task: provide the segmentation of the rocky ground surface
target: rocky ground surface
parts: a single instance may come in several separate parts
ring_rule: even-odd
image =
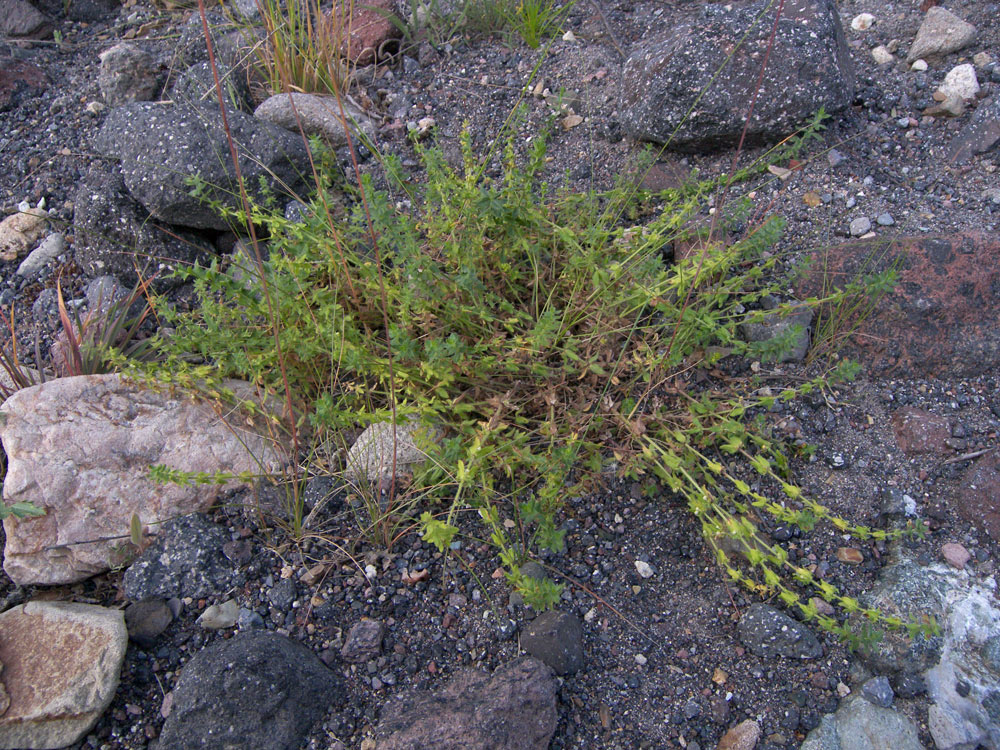
[[[769,534],[847,594],[937,617],[943,636],[915,645],[892,639],[864,657],[725,583],[684,506],[658,487],[609,477],[605,491],[566,502],[567,550],[534,571],[569,583],[557,613],[537,616],[508,594],[491,547],[477,542],[475,524],[446,557],[408,532],[386,547],[357,539],[359,509],[335,482],[315,478],[306,490],[314,524],[302,543],[292,543],[279,527],[282,498],[230,492],[213,512],[169,524],[131,568],[61,585],[17,585],[3,577],[4,611],[27,601],[74,602],[124,610],[129,641],[117,690],[94,699],[101,716],[74,748],[208,748],[206,728],[241,727],[249,747],[367,748],[378,747],[727,748],[1000,747],[1000,612],[993,583],[1000,530],[1000,384],[997,315],[1000,287],[1000,135],[1000,5],[974,0],[946,6],[976,29],[957,50],[928,52],[925,65],[906,58],[933,7],[851,1],[836,3],[857,85],[802,156],[734,189],[728,200],[750,199],[753,219],[775,213],[789,222],[778,248],[790,261],[822,248],[831,267],[849,272],[863,248],[892,240],[904,279],[855,344],[864,369],[858,382],[772,412],[774,428],[818,446],[814,459],[795,466],[804,489],[842,516],[879,528],[920,517],[931,528],[926,538],[901,544],[854,541],[823,525],[810,533],[769,525]],[[110,268],[127,283],[130,264],[97,266],[86,231],[118,217],[140,238],[146,221],[89,210],[118,157],[128,190],[128,120],[101,145],[98,130],[117,114],[106,103],[121,93],[100,80],[102,52],[127,39],[145,56],[127,58],[139,88],[193,98],[194,84],[171,89],[192,61],[183,56],[196,32],[187,12],[131,2],[125,8],[75,1],[42,8],[51,22],[29,32],[41,40],[0,42],[0,202],[5,216],[44,199],[50,222],[47,253],[25,268],[26,251],[0,263],[0,302],[46,343],[53,333],[54,286],[60,277],[68,299],[82,299],[90,277]],[[407,131],[432,127],[452,157],[465,122],[478,153],[491,147],[516,103],[527,103],[517,133],[527,139],[552,121],[548,174],[555,183],[601,188],[634,171],[644,148],[630,136],[643,119],[621,103],[630,53],[647,49],[691,13],[706,22],[725,12],[682,1],[577,3],[559,37],[543,55],[517,41],[428,39],[356,73],[354,93],[380,151],[396,153],[420,179]],[[673,186],[692,169],[711,177],[763,157],[765,149],[697,145],[661,153],[637,178],[650,190]],[[224,229],[196,223],[184,230],[198,253],[227,252],[235,238]],[[796,362],[762,366],[760,386],[779,386],[820,366]],[[8,693],[20,663],[0,639]],[[363,168],[377,173],[377,161],[362,149]],[[951,20],[948,40],[965,33]],[[237,679],[225,665],[246,663]]]

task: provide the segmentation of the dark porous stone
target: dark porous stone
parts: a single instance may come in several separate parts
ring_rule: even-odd
[[[76,262],[88,275],[97,277],[111,274],[129,285],[135,284],[140,274],[146,279],[156,272],[160,273],[155,286],[160,289],[176,284],[165,276],[175,267],[187,265],[210,256],[211,248],[207,242],[193,233],[162,226],[150,219],[149,213],[131,197],[125,186],[121,172],[115,167],[99,165],[92,168],[77,190],[74,200],[74,250]]]
[[[200,514],[193,514],[168,521],[162,525],[154,541],[128,569],[123,578],[124,593],[129,600],[139,601],[155,596],[184,598],[189,597],[196,598],[223,592],[233,574],[235,566],[223,555],[222,548],[228,538],[226,532]]]
[[[204,61],[194,65],[182,73],[172,87],[170,94],[172,100],[185,104],[194,104],[201,103],[212,104],[218,101],[214,75],[208,62]],[[245,111],[250,110],[251,98],[246,76],[241,69],[231,67],[223,63],[217,63],[216,67],[226,103],[234,108]]]
[[[708,4],[687,19],[680,20],[661,38],[643,40],[624,65],[620,116],[627,131],[636,138],[666,144],[672,148],[696,150],[734,145],[743,131],[748,105],[757,89],[762,61],[769,44],[777,6],[763,0],[732,5]],[[854,74],[835,0],[790,0],[784,4],[767,67],[762,80],[747,133],[749,142],[773,141],[795,131],[821,108],[831,113],[844,109],[853,101]]]
[[[268,592],[267,596],[269,603],[276,608],[283,611],[290,609],[296,595],[296,588],[295,583],[291,578],[279,580]]]
[[[301,644],[274,633],[251,631],[227,640],[217,641],[196,654],[182,669],[174,693],[173,708],[163,727],[157,750],[186,750],[197,748],[216,750],[285,750],[302,746],[305,736],[313,724],[324,715],[332,703],[342,698],[343,688],[336,674],[325,666],[313,652]]]
[[[129,638],[143,648],[149,648],[154,645],[158,636],[169,626],[173,619],[173,614],[164,599],[159,597],[152,597],[129,605],[126,609],[124,616]]]
[[[521,637],[521,645],[524,650],[549,666],[559,675],[573,674],[583,667],[584,660],[582,638],[582,626],[578,617],[568,613],[550,610],[536,617],[524,630]]]
[[[760,603],[755,603],[745,612],[739,623],[739,640],[756,655],[765,658],[771,658],[778,656],[801,659],[817,658],[823,655],[822,647],[813,633],[803,624],[774,608]]]
[[[550,668],[536,659],[526,657],[497,669],[491,676],[483,672],[468,670],[458,673],[439,692],[415,691],[395,698],[384,707],[378,729],[378,750],[413,750],[427,748],[438,750],[544,750],[549,747],[557,722],[556,702],[557,684]]]
[[[215,201],[232,209],[240,208],[240,193],[230,155],[229,140],[217,105],[138,102],[114,109],[106,119],[95,140],[95,146],[102,155],[120,160],[123,179],[130,193],[156,218],[167,223],[196,228],[229,229],[231,221],[220,217],[208,202]],[[305,186],[304,176],[309,170],[308,150],[301,137],[234,109],[228,112],[228,126],[240,158],[240,171],[251,200],[261,205],[269,192],[297,192]],[[204,187],[201,197],[195,197],[191,179],[199,179]]]
[[[341,651],[341,655],[344,660],[349,662],[358,663],[377,657],[381,652],[384,627],[380,621],[365,619],[351,627]]]

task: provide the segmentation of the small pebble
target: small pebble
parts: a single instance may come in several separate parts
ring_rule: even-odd
[[[894,56],[885,45],[879,45],[871,50],[872,57],[877,65],[882,65],[890,63],[896,60]]]
[[[882,226],[892,226],[895,222],[893,218],[889,213],[884,212],[879,214],[876,220],[877,223]]]
[[[917,72],[924,71],[928,70],[928,65],[926,61],[922,59],[917,59],[911,64],[910,69]]]
[[[634,564],[637,571],[640,576],[645,579],[652,577],[654,574],[653,568],[647,563],[637,559]]]
[[[851,24],[851,28],[856,31],[865,31],[872,27],[875,20],[873,15],[869,13],[861,13],[853,18]]]
[[[865,217],[860,217],[851,221],[850,226],[850,233],[852,236],[859,237],[868,233],[871,229],[871,222],[869,218]]]

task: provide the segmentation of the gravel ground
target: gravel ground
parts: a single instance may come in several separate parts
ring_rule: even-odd
[[[842,646],[826,637],[822,659],[803,661],[758,659],[741,645],[735,624],[753,600],[726,584],[713,564],[691,516],[660,487],[610,480],[602,493],[568,500],[566,512],[567,552],[544,561],[569,582],[562,607],[584,619],[585,668],[561,681],[555,748],[713,748],[726,728],[750,717],[764,730],[758,748],[797,748],[806,733],[867,676]],[[467,664],[492,670],[518,655],[518,631],[534,614],[509,599],[491,548],[474,541],[481,530],[469,522],[460,548],[444,558],[410,532],[388,549],[360,542],[348,557],[338,551],[358,535],[351,503],[339,494],[328,505],[315,536],[298,545],[257,517],[245,517],[237,497],[214,517],[245,545],[231,587],[218,601],[234,597],[266,623],[306,642],[345,677],[350,700],[313,731],[308,748],[364,747],[387,697],[412,686],[432,686]],[[917,5],[852,2],[838,2],[859,77],[854,106],[828,121],[823,141],[788,181],[771,178],[740,187],[760,213],[781,213],[789,222],[779,250],[790,255],[842,241],[854,220],[867,218],[878,237],[971,229],[1000,232],[999,150],[953,169],[942,158],[949,141],[971,117],[923,119],[934,89],[949,67],[982,50],[1000,58],[1000,5],[977,0],[949,5],[980,31],[976,44],[924,73],[911,72],[901,63],[877,67],[869,50],[897,41],[903,56],[921,20]],[[431,115],[447,153],[466,120],[478,149],[489,147],[528,83],[558,94],[585,120],[567,131],[557,126],[550,145],[550,177],[577,187],[610,185],[635,164],[640,148],[623,137],[614,112],[624,50],[662,29],[693,3],[622,2],[577,5],[567,21],[576,41],[555,41],[530,80],[541,53],[495,41],[463,42],[358,73],[358,100],[385,117],[379,145],[415,167],[405,125]],[[943,542],[961,542],[972,554],[975,574],[991,575],[998,545],[950,508],[967,462],[903,456],[893,437],[888,415],[901,404],[952,416],[967,436],[964,451],[996,446],[1000,405],[997,377],[926,382],[903,376],[891,381],[860,380],[821,400],[799,402],[767,415],[777,430],[796,431],[819,448],[815,460],[796,467],[804,488],[841,515],[873,525],[885,493],[902,490],[914,498],[932,533],[913,547],[928,559],[937,559]],[[8,52],[47,71],[51,85],[0,114],[0,206],[6,214],[20,201],[45,198],[56,219],[71,222],[74,189],[92,158],[90,139],[103,118],[87,106],[101,99],[96,82],[99,52],[131,33],[168,68],[181,17],[139,3],[113,17],[87,24],[58,19],[62,42],[10,48]],[[161,706],[184,662],[203,645],[229,634],[203,630],[193,620],[211,601],[190,601],[153,649],[130,648],[115,702],[80,747],[146,748],[162,727]],[[835,557],[845,539],[823,527],[807,535],[771,526],[767,531],[853,596],[872,586],[886,551],[884,545],[856,543],[865,561],[847,566]],[[645,178],[650,185],[666,184],[693,167],[706,177],[731,169],[732,153],[661,155]],[[344,665],[338,655],[345,633],[364,616],[386,623],[384,655],[361,665]],[[8,602],[37,595],[120,606],[119,573],[69,587],[22,591],[3,586]],[[41,289],[55,284],[56,270],[27,285],[1,263],[0,302],[26,312]],[[536,134],[552,113],[552,102],[529,93],[521,134]],[[927,746],[927,699],[921,696],[895,704],[915,721]],[[1000,66],[979,73],[985,97],[1000,88]],[[863,33],[850,30],[851,19],[863,10],[875,14],[875,25]],[[779,380],[806,374],[795,364],[761,376]],[[67,256],[64,283],[76,284],[77,273]],[[634,561],[652,565],[652,577],[640,577]],[[762,155],[759,149],[739,155],[741,166]],[[412,584],[403,580],[424,569],[430,575]]]

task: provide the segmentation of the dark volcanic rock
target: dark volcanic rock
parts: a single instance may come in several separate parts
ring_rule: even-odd
[[[967,519],[983,526],[994,540],[1000,541],[1000,451],[995,450],[976,459],[966,472],[964,479],[964,491],[956,492],[952,501],[961,515]]]
[[[557,723],[556,704],[557,684],[549,668],[536,659],[527,657],[497,669],[491,677],[485,673],[468,670],[459,673],[442,689],[434,693],[417,691],[397,698],[384,707],[378,729],[378,750],[422,750],[427,747],[436,750],[544,750],[548,747]]]
[[[207,242],[191,232],[166,228],[151,220],[147,211],[128,194],[122,175],[117,168],[101,164],[93,167],[77,190],[74,201],[74,252],[77,263],[87,274],[95,277],[112,274],[127,284],[135,284],[140,273],[145,279],[160,270],[157,287],[161,288],[172,283],[164,277],[176,265],[188,265],[213,253]]]
[[[579,618],[571,614],[552,610],[541,614],[526,627],[521,637],[521,644],[525,651],[549,666],[559,675],[575,674],[583,665],[582,628]]]
[[[876,375],[911,376],[973,377],[1000,369],[1000,328],[996,324],[1000,293],[1000,238],[972,232],[949,235],[902,237],[890,243],[880,240],[850,242],[816,255],[806,278],[799,285],[798,294],[805,297],[821,294],[825,284],[845,284],[862,273],[866,274],[895,269],[898,283],[878,302],[877,309],[859,326],[846,354],[860,361]]]
[[[777,656],[801,659],[817,658],[823,654],[822,647],[813,633],[803,624],[774,608],[760,603],[755,603],[741,617],[738,628],[740,641],[754,654],[763,658],[773,658]]]
[[[354,624],[348,633],[341,651],[341,655],[344,660],[349,662],[358,663],[377,657],[381,652],[384,629],[382,622],[366,619]]]
[[[854,88],[854,73],[834,0],[789,0],[784,6],[762,81],[759,74],[769,45],[777,5],[760,0],[738,5],[705,4],[693,17],[676,25],[664,38],[647,40],[632,52],[623,69],[622,123],[632,136],[682,149],[701,149],[735,144],[741,134],[750,103],[760,83],[747,136],[750,143],[775,140],[796,130],[822,107],[832,113],[850,105]]]
[[[128,569],[123,578],[123,590],[128,600],[139,601],[155,596],[170,597],[200,597],[219,592],[227,585],[234,571],[234,567],[221,550],[229,537],[222,528],[210,522],[202,514],[192,514],[163,523],[154,541]]]
[[[36,95],[48,85],[49,81],[44,71],[37,67],[8,55],[0,55],[0,113],[17,106],[23,97]]]
[[[234,209],[240,206],[239,192],[227,138],[217,106],[197,106],[167,103],[135,103],[113,110],[104,123],[95,141],[98,151],[106,156],[120,159],[124,181],[131,194],[157,219],[185,227],[230,229],[230,222],[220,217],[207,202],[213,200]],[[307,148],[300,137],[238,111],[229,110],[228,122],[239,157],[241,174],[252,200],[261,203],[266,196],[260,185],[262,180],[275,192],[300,190],[309,165]],[[193,179],[201,180],[204,186],[203,197],[194,197]]]
[[[173,619],[173,615],[165,600],[159,597],[155,597],[130,604],[125,611],[125,621],[128,632],[129,638],[143,648],[149,648],[154,645],[158,636],[169,626]]]
[[[258,750],[283,750],[300,747],[308,730],[342,694],[342,687],[336,674],[327,668],[311,650],[289,638],[273,633],[256,631],[212,644],[195,655],[182,669],[174,695],[172,711],[164,724],[158,750],[188,750],[192,748]]]

